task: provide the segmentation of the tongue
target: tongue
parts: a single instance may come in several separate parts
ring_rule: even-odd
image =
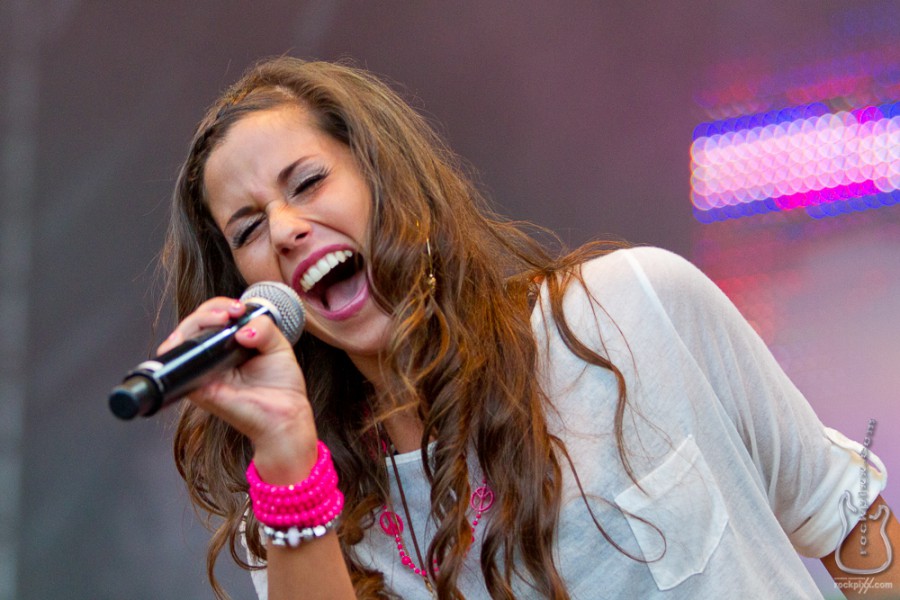
[[[326,308],[331,311],[337,311],[347,306],[356,296],[361,288],[361,284],[364,280],[364,274],[360,271],[353,276],[345,280],[340,281],[328,286],[324,292],[324,299]]]

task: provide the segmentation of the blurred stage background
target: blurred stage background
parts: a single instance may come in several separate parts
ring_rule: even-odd
[[[0,600],[213,598],[203,574],[206,535],[191,511],[170,455],[172,416],[129,423],[117,422],[105,405],[108,389],[155,346],[151,325],[157,297],[153,274],[172,182],[195,123],[216,94],[258,58],[285,53],[307,58],[349,58],[387,78],[437,123],[453,147],[473,164],[501,212],[555,229],[571,245],[599,235],[665,247],[691,258],[724,288],[760,332],[826,424],[862,441],[870,417],[878,420],[872,448],[900,477],[900,320],[900,109],[900,2],[871,1],[525,2],[232,2],[5,0],[0,4],[0,129],[2,168],[0,211]],[[252,598],[249,577],[221,558],[220,574],[234,598]],[[841,597],[813,560],[808,562],[826,597]],[[900,498],[895,484],[884,496],[897,509]]]

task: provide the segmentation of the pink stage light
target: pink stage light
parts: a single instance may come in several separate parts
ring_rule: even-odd
[[[699,125],[695,130],[691,151],[691,197],[696,217],[704,223],[776,211],[785,211],[803,208],[813,217],[824,217],[900,203],[900,102],[878,106],[869,106],[851,111],[831,112],[825,104],[817,103]]]

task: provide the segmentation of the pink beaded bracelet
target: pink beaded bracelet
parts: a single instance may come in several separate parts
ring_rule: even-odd
[[[327,524],[332,525],[343,509],[344,498],[337,486],[338,480],[328,447],[320,440],[317,444],[317,460],[308,477],[299,483],[283,486],[271,485],[261,480],[253,461],[249,465],[246,472],[252,509],[258,520],[264,525],[274,529],[284,529],[315,530]]]

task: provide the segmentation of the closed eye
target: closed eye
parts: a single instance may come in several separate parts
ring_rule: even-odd
[[[313,174],[303,179],[295,189],[293,193],[294,197],[299,196],[315,189],[329,174],[328,170],[323,169],[323,170]]]
[[[238,249],[245,245],[252,235],[257,229],[264,219],[264,215],[258,215],[239,229],[231,238],[231,245],[233,249]]]

